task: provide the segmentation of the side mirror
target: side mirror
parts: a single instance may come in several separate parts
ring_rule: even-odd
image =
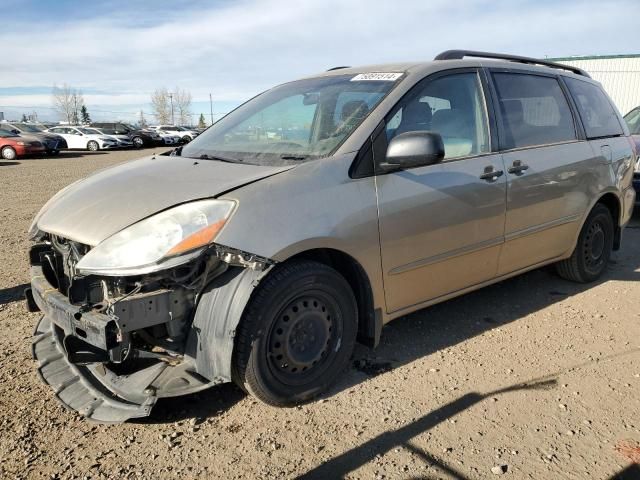
[[[385,163],[380,165],[383,171],[390,171],[402,169],[406,169],[430,165],[440,162],[444,158],[445,154],[444,146],[442,138],[438,133],[427,131],[410,131],[395,136],[390,142],[387,149]]]

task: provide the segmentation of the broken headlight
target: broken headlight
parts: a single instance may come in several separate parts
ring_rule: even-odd
[[[156,214],[128,227],[108,238],[87,253],[76,265],[76,269],[79,273],[112,276],[145,274],[187,263],[201,253],[202,248],[212,243],[232,213],[235,203],[227,200],[203,200],[180,205]]]

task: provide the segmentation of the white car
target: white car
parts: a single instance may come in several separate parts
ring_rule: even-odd
[[[163,132],[178,136],[180,137],[182,143],[187,143],[194,139],[198,134],[198,132],[184,127],[169,125],[161,125],[159,126],[151,127],[159,133]]]
[[[83,127],[69,126],[57,126],[44,130],[61,136],[66,140],[69,149],[85,149],[91,151],[96,151],[102,149],[112,149],[118,147],[118,141],[114,138],[110,138],[105,135],[97,133],[95,130]]]
[[[165,145],[175,145],[181,143],[181,137],[177,135],[161,130],[152,129],[151,131],[152,131],[158,134],[162,139],[163,140]]]
[[[118,134],[106,133],[104,129],[95,128],[93,127],[84,127],[86,130],[90,130],[101,136],[114,139],[117,141],[118,147],[123,148],[132,148],[133,144],[132,140],[125,134]]]

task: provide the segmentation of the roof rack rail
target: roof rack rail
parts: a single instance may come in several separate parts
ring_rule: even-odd
[[[563,69],[571,72],[580,75],[590,78],[590,76],[587,72],[580,68],[554,62],[528,57],[513,55],[487,52],[464,50],[448,50],[437,55],[433,60],[445,60],[462,59],[465,57],[472,57],[494,59],[498,59],[533,65],[540,65],[558,69]]]
[[[352,67],[348,66],[336,66],[338,67],[333,67],[328,69],[327,71],[332,71],[341,69],[350,68]]]

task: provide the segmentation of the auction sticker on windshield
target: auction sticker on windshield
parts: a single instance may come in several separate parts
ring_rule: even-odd
[[[351,81],[394,81],[401,77],[403,73],[387,72],[372,72],[370,73],[365,73],[359,74],[352,78]]]

